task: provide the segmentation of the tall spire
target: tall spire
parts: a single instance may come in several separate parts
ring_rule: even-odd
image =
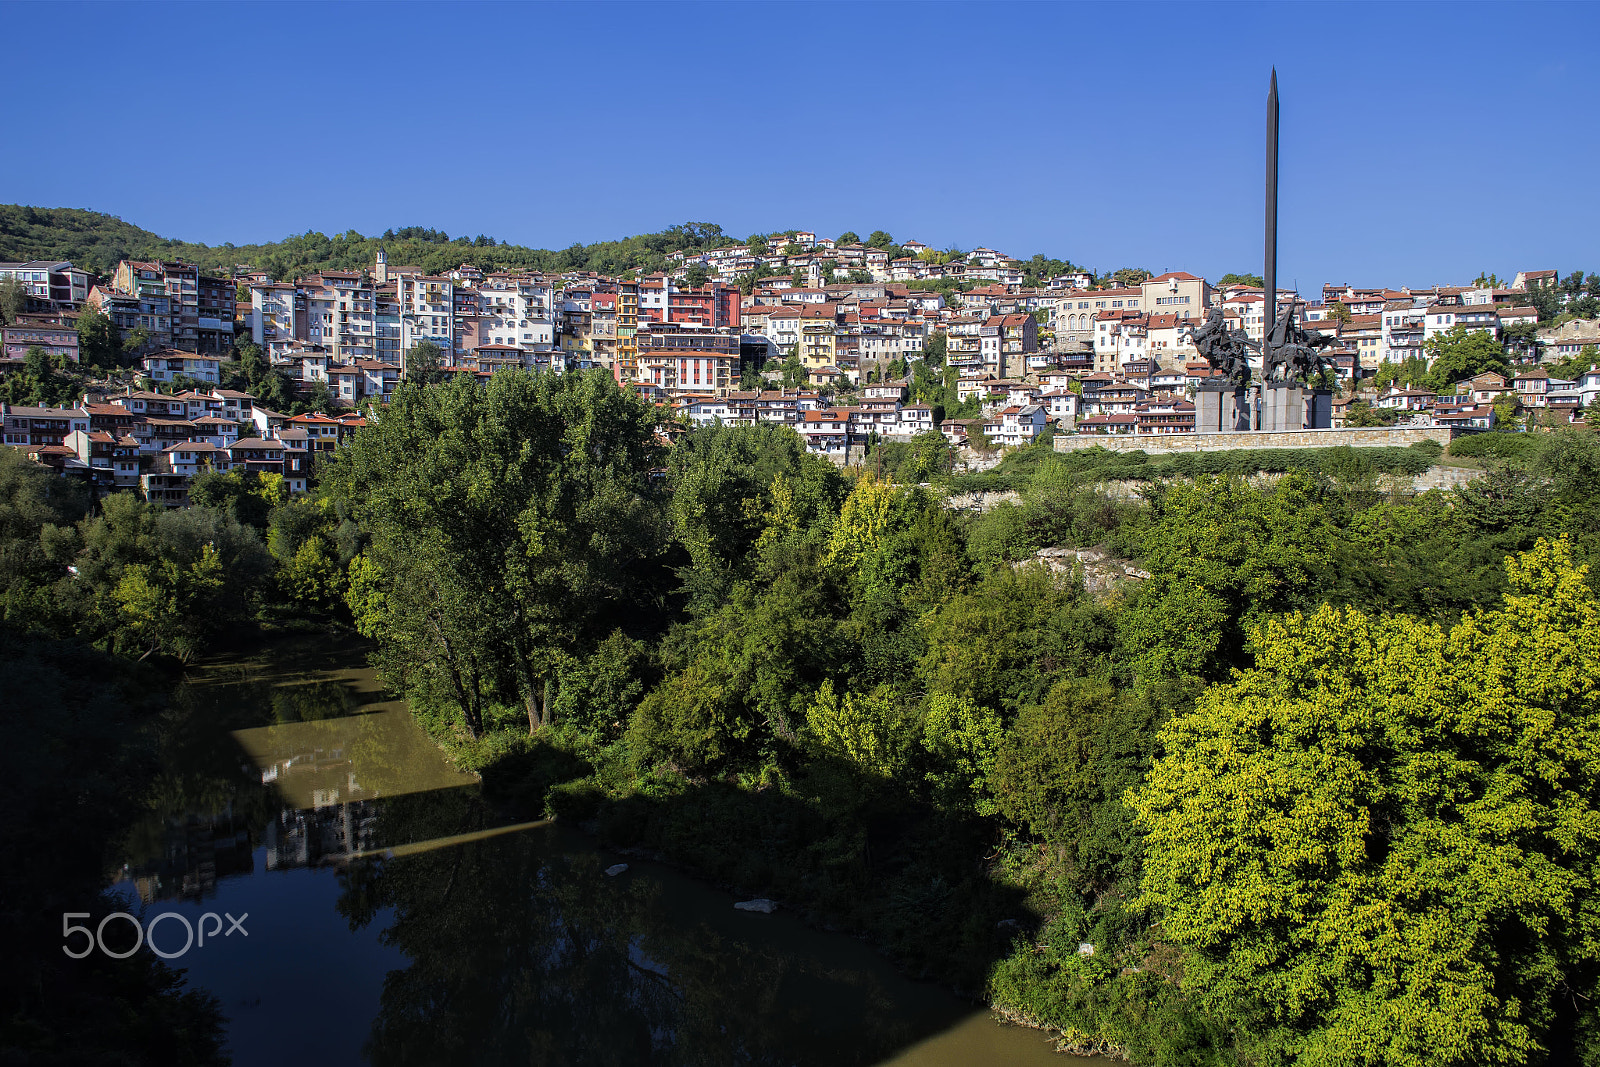
[[[1268,357],[1267,344],[1276,321],[1277,220],[1279,104],[1275,65],[1272,71],[1267,103],[1264,251],[1264,328],[1263,361]]]

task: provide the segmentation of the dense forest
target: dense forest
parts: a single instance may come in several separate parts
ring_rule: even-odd
[[[266,244],[214,246],[165,238],[104,213],[79,209],[0,205],[0,260],[65,259],[93,272],[108,274],[122,258],[180,259],[226,275],[239,266],[264,269],[277,279],[290,279],[323,270],[352,271],[371,268],[381,245],[391,265],[417,267],[431,274],[444,273],[466,262],[486,271],[530,270],[551,273],[593,271],[612,276],[668,269],[671,253],[747,245],[765,250],[799,252],[801,247],[782,241],[794,230],[737,238],[713,223],[691,222],[667,227],[660,232],[545,251],[507,243],[485,235],[453,237],[432,227],[408,226],[368,236],[352,230],[330,236],[311,231]],[[1031,285],[1074,267],[1070,262],[1036,254],[1020,264]],[[865,242],[897,256],[910,254],[883,231],[873,231]],[[954,292],[975,284],[943,279],[922,285]],[[763,266],[741,280],[747,291],[754,280],[777,273]],[[943,263],[956,253],[952,250],[928,256]],[[840,243],[862,240],[849,231],[839,236]],[[691,269],[691,280],[702,277]]]
[[[276,479],[202,475],[189,510],[166,513],[123,495],[94,500],[9,453],[0,453],[0,560],[7,664],[55,713],[7,723],[29,742],[8,753],[7,790],[40,850],[56,816],[26,805],[44,751],[78,744],[83,805],[136,773],[137,744],[101,763],[104,738],[140,729],[138,690],[74,702],[85,656],[126,673],[194,658],[233,630],[292,614],[346,622],[370,639],[381,675],[508,813],[552,814],[828,925],[864,934],[909,971],[960,986],[1013,1017],[1058,1030],[1075,1049],[1119,1049],[1139,1064],[1337,1064],[1598,1063],[1595,864],[1600,822],[1600,629],[1591,566],[1600,547],[1600,443],[1582,430],[1516,436],[1526,444],[1480,448],[1486,475],[1458,491],[1411,494],[1406,475],[1439,460],[1437,450],[1329,451],[1166,466],[1141,457],[1022,449],[986,479],[1017,496],[982,514],[949,509],[932,448],[910,445],[860,469],[839,470],[781,427],[701,428],[661,442],[653,409],[599,373],[402,385],[390,409],[329,461],[309,498],[286,499]],[[205,1061],[208,1005],[158,969],[115,975],[115,996],[160,1007],[192,1040],[175,1059]],[[45,945],[8,991],[26,1025],[45,1035],[76,1005]],[[8,900],[39,907],[39,879],[8,885]],[[79,1050],[111,1047],[110,1025],[79,1039]]]
[[[550,251],[503,243],[486,236],[452,238],[435,228],[405,227],[366,237],[352,230],[331,237],[312,231],[267,244],[214,246],[165,238],[103,213],[79,209],[0,205],[0,260],[63,258],[94,272],[107,273],[123,258],[181,259],[224,274],[241,265],[268,270],[275,278],[291,278],[321,270],[358,270],[372,267],[381,244],[393,266],[412,266],[437,274],[468,262],[485,270],[599,271],[609,273],[663,268],[672,252],[743,244],[712,223],[685,223],[656,233]]]

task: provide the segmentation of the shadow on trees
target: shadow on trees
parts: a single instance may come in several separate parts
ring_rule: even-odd
[[[750,791],[715,782],[616,801],[558,788],[588,767],[550,746],[539,746],[485,768],[483,797],[469,791],[394,798],[384,810],[381,834],[394,842],[450,837],[541,814],[546,800],[561,813],[555,824],[409,854],[360,860],[345,871],[341,910],[355,928],[394,908],[383,937],[410,957],[409,967],[389,974],[367,1051],[374,1064],[434,1062],[465,1056],[478,1063],[873,1063],[943,1030],[978,1008],[970,999],[904,975],[955,979],[971,997],[1022,927],[1032,923],[1017,892],[988,881],[983,861],[993,833],[980,823],[888,797],[848,766],[829,762],[809,770],[834,797],[851,788],[862,801],[851,819],[829,818],[814,800],[773,789]],[[607,878],[604,848],[646,851],[732,891],[732,897],[634,857],[629,873]],[[784,907],[773,917],[735,911],[732,901],[756,896],[776,898]],[[857,939],[817,936],[817,926],[863,935],[892,956],[893,964]]]

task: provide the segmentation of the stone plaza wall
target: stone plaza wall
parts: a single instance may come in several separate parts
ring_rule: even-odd
[[[1113,451],[1143,451],[1151,455],[1247,449],[1358,447],[1408,446],[1428,439],[1448,447],[1454,431],[1441,427],[1378,427],[1374,428],[1183,434],[1140,436],[1067,435],[1054,438],[1054,448],[1061,452],[1098,447]]]

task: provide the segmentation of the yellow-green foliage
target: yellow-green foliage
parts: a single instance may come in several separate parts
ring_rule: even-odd
[[[1557,999],[1591,998],[1600,940],[1592,863],[1600,841],[1600,609],[1566,541],[1540,541],[1534,550],[1506,561],[1512,589],[1499,610],[1474,612],[1449,629],[1403,616],[1380,617],[1330,607],[1262,622],[1253,632],[1257,666],[1208,691],[1193,712],[1175,717],[1161,733],[1163,756],[1131,799],[1146,837],[1142,904],[1162,915],[1164,936],[1192,950],[1186,984],[1237,1025],[1264,1060],[1333,1065],[1514,1064],[1540,1058],[1539,1036],[1557,1010]]]
[[[870,775],[884,779],[893,777],[905,766],[903,715],[890,693],[881,688],[867,694],[845,693],[842,698],[836,695],[831,681],[824,683],[806,711],[806,722],[820,747],[829,754],[846,760]]]
[[[844,502],[829,542],[825,562],[842,568],[848,573],[854,571],[864,558],[871,556],[890,532],[906,518],[907,491],[889,482],[864,474]]]

